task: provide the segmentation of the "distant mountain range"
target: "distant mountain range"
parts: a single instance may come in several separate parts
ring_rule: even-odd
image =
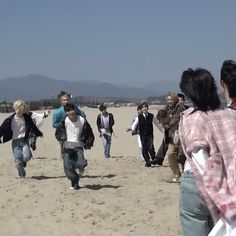
[[[43,75],[29,74],[29,75],[21,77],[8,78],[0,80],[0,101],[4,100],[13,101],[17,99],[28,100],[36,100],[45,99],[56,98],[58,93],[62,90],[70,92],[74,97],[81,96],[106,97],[115,97],[138,98],[145,98],[151,96],[160,96],[164,94],[168,91],[174,91],[178,90],[178,84],[172,82],[166,81],[159,81],[148,84],[143,87],[134,87],[123,85],[115,85],[110,83],[106,83],[95,81],[71,81],[57,80]]]

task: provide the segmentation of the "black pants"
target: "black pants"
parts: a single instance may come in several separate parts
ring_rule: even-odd
[[[150,162],[150,159],[154,160],[155,158],[155,151],[153,143],[153,137],[151,136],[143,136],[142,138],[141,136],[142,148],[142,154],[147,164],[151,163]]]
[[[181,164],[182,168],[182,172],[184,170],[185,160],[186,162],[186,157],[184,153],[181,144],[178,151],[178,153],[177,160],[179,164]]]
[[[164,137],[162,141],[162,142],[158,150],[156,156],[156,158],[160,164],[161,163],[163,162],[168,149],[168,145],[165,140]]]

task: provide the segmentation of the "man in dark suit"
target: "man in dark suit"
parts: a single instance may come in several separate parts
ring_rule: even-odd
[[[146,163],[145,166],[147,167],[151,167],[151,160],[155,160],[155,151],[153,142],[154,138],[153,131],[153,123],[163,132],[162,126],[160,125],[158,121],[154,116],[153,114],[148,112],[148,104],[144,102],[141,106],[142,106],[142,112],[133,123],[131,127],[131,128],[133,132],[139,124],[140,140],[141,138],[142,148],[142,154],[144,158]]]

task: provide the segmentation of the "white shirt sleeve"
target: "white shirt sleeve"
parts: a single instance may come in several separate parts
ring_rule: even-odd
[[[224,218],[220,218],[214,226],[210,233],[209,232],[208,236],[232,236],[236,235],[236,222],[227,222]]]
[[[44,113],[37,113],[33,112],[31,116],[33,120],[34,121],[36,126],[39,128],[41,128],[42,124],[43,126],[44,117]]]
[[[162,125],[159,121],[160,120],[156,119],[153,115],[153,122],[156,127],[163,133],[164,133],[164,129]]]
[[[138,125],[139,121],[138,117],[137,116],[131,126],[132,133],[133,132],[136,130],[136,129]]]
[[[204,149],[199,149],[197,150],[192,152],[191,155],[192,159],[197,167],[201,175],[203,175],[204,172],[206,167],[206,161],[209,156],[209,153]]]

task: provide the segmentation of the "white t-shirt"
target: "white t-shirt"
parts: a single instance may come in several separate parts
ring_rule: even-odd
[[[109,115],[105,116],[101,115],[101,117],[102,127],[106,129],[106,131],[109,127]]]
[[[25,137],[26,128],[25,125],[25,120],[22,116],[21,118],[15,115],[11,123],[11,127],[13,134],[13,135],[12,139],[14,140]]]
[[[82,133],[85,121],[83,117],[79,116],[78,115],[78,119],[76,122],[72,122],[67,116],[65,120],[65,125],[67,137],[67,140],[64,145],[65,145],[65,148],[70,148],[72,149],[78,147],[82,147],[85,145],[80,140]]]

